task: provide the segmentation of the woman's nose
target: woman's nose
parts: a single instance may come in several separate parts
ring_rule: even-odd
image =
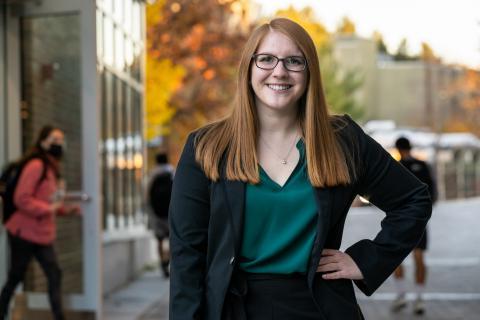
[[[279,77],[283,77],[288,76],[288,71],[285,67],[283,61],[278,61],[278,63],[273,70],[273,75]]]

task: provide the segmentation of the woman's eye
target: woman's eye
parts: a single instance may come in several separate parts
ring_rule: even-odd
[[[303,64],[303,60],[301,58],[293,57],[289,57],[285,59],[288,64],[295,65],[301,65]]]
[[[259,61],[262,62],[273,62],[274,60],[275,59],[271,56],[260,56],[259,59],[260,57]]]

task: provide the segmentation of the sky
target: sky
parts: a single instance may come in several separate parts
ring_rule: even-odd
[[[297,10],[309,5],[313,8],[320,22],[326,26],[329,31],[333,31],[344,16],[348,17],[355,23],[357,34],[363,37],[370,37],[375,30],[381,33],[390,52],[395,52],[402,38],[407,38],[409,53],[414,54],[420,53],[421,42],[427,42],[437,56],[440,56],[445,63],[456,63],[480,69],[480,0],[403,0],[399,1],[387,0],[252,0],[260,5],[260,15],[265,16],[273,16],[276,10],[293,5]]]

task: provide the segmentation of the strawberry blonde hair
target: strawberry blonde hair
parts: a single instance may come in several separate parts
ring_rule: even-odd
[[[221,177],[220,169],[224,168],[224,174],[227,180],[237,180],[254,184],[259,183],[259,170],[256,149],[259,130],[259,121],[254,101],[254,93],[250,84],[252,61],[252,57],[265,35],[272,31],[276,31],[286,35],[295,43],[305,56],[307,63],[307,87],[298,104],[298,114],[297,118],[305,141],[307,168],[309,180],[314,187],[322,187],[348,184],[351,180],[344,152],[340,146],[333,125],[333,116],[329,115],[322,84],[317,53],[314,43],[306,31],[298,24],[288,19],[278,18],[256,28],[247,41],[243,50],[238,69],[237,88],[232,112],[228,117],[210,124],[200,129],[196,137],[195,144],[196,149],[195,158],[209,179],[216,181]]]

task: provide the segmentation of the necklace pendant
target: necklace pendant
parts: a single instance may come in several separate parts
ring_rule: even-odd
[[[286,165],[287,164],[287,160],[285,159],[283,159],[282,162],[283,165]]]

